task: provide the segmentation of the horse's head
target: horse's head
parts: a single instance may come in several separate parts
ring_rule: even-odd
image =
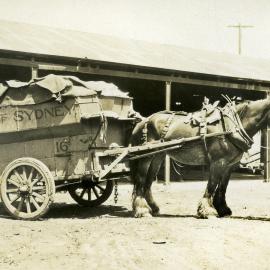
[[[266,98],[266,99],[258,101],[258,106],[254,109],[258,111],[258,115],[261,111],[262,113],[261,120],[259,122],[259,126],[260,124],[261,128],[267,128],[265,127],[270,126],[270,96]]]
[[[269,110],[266,111],[265,114],[264,128],[267,128],[265,127],[270,126],[270,107]]]
[[[268,126],[266,125],[270,126],[270,96],[269,96],[265,99],[266,101],[265,110],[264,114],[265,112],[265,125]]]
[[[252,136],[259,130],[262,129],[268,125],[270,125],[270,98],[265,99],[247,102],[245,102],[237,105],[237,111],[243,124],[244,129]]]

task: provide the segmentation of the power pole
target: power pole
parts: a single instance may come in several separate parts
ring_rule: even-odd
[[[251,28],[255,26],[249,25],[243,25],[239,23],[236,25],[230,25],[227,27],[236,28],[238,29],[238,54],[241,55],[242,51],[242,28]]]

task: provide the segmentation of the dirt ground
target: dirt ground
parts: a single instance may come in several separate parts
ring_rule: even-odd
[[[155,196],[161,208],[161,216],[153,218],[136,219],[132,217],[131,208],[131,198],[132,186],[128,184],[119,186],[119,200],[116,206],[113,201],[113,196],[102,206],[95,209],[80,208],[67,194],[57,194],[56,201],[45,218],[38,221],[20,221],[9,218],[0,205],[0,220],[1,224],[0,243],[0,269],[6,270],[13,269],[63,269],[67,270],[72,269],[170,269],[270,269],[270,184],[257,180],[230,181],[229,189],[227,195],[228,203],[232,208],[234,217],[220,219],[215,217],[205,220],[196,218],[196,210],[197,204],[203,192],[206,182],[189,182],[173,183],[168,186],[155,183],[153,188]]]

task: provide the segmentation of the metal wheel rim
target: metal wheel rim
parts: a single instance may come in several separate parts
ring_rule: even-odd
[[[49,205],[53,201],[54,191],[54,183],[53,178],[48,168],[40,161],[30,158],[21,158],[9,164],[4,171],[1,178],[1,197],[5,207],[12,216],[21,219],[36,219],[47,212]]]

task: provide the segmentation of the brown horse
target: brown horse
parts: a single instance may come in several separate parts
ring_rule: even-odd
[[[228,216],[232,214],[231,209],[227,206],[225,196],[228,183],[233,167],[238,164],[244,152],[249,146],[245,150],[238,141],[234,138],[234,134],[238,135],[239,127],[235,124],[234,128],[231,135],[225,135],[207,138],[191,142],[184,143],[180,149],[167,153],[171,158],[183,164],[192,165],[209,165],[209,178],[205,192],[199,203],[197,212],[199,217],[206,218],[210,215]],[[179,114],[172,115],[166,112],[157,112],[138,124],[133,131],[131,139],[133,145],[138,145],[142,143],[142,137],[144,142],[157,141],[161,139],[167,141],[181,138],[197,136],[200,132],[200,126],[188,121],[188,116]],[[159,214],[159,208],[152,196],[151,187],[153,181],[157,175],[165,155],[164,153],[160,153],[153,156],[147,157],[130,162],[131,174],[134,182],[133,203],[133,208],[135,217],[141,217],[155,215]],[[249,137],[253,137],[259,130],[263,128],[270,118],[270,99],[266,99],[239,104],[234,107],[242,125],[242,131],[247,133]],[[207,124],[207,134],[217,132],[224,131],[224,121],[219,120],[211,124]]]

